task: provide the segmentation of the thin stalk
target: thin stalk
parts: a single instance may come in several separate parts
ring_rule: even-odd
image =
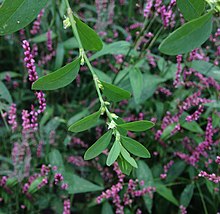
[[[79,35],[76,25],[76,23],[74,19],[72,9],[71,11],[70,5],[68,0],[65,0],[65,1],[67,8],[67,12],[70,23],[72,27],[73,33],[74,34],[79,45],[79,52],[81,53],[81,57],[84,58],[87,65],[93,77],[93,78],[95,85],[96,90],[98,95],[99,100],[101,104],[101,108],[104,107],[106,113],[110,121],[113,121],[113,118],[104,101],[102,97],[102,96],[99,85],[99,80],[93,69],[91,64],[85,52],[80,38]]]
[[[204,199],[203,195],[200,188],[198,184],[196,184],[196,185],[198,189],[199,193],[202,203],[205,214],[209,214],[208,213]]]

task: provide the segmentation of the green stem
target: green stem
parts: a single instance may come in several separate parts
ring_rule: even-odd
[[[205,214],[209,214],[208,213],[204,199],[202,192],[199,185],[197,183],[196,185],[198,189],[199,193],[202,203]]]
[[[96,90],[98,95],[99,100],[101,104],[101,109],[103,106],[105,110],[108,117],[110,121],[114,121],[113,120],[112,116],[105,103],[102,97],[101,91],[99,86],[99,82],[100,82],[97,76],[94,71],[92,66],[85,52],[80,38],[79,35],[77,28],[76,23],[74,19],[72,9],[71,11],[70,5],[68,0],[65,0],[66,5],[67,7],[67,11],[68,17],[70,21],[72,27],[73,33],[74,34],[79,45],[79,52],[81,53],[81,57],[84,58],[87,65],[88,66],[91,73],[92,74],[95,85]]]

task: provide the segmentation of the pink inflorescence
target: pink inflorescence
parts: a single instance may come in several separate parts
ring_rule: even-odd
[[[175,58],[177,58],[177,69],[175,78],[174,83],[173,83],[175,87],[179,86],[181,83],[181,79],[180,81],[182,69],[181,63],[182,61],[182,55],[179,55]]]
[[[183,214],[187,214],[187,212],[186,207],[185,207],[182,205],[180,205],[179,210],[180,208],[180,213]]]
[[[24,54],[25,56],[24,61],[26,66],[28,70],[29,76],[29,81],[32,83],[38,79],[38,75],[36,71],[35,61],[32,54],[31,53],[30,45],[28,41],[26,40],[24,40],[23,43],[22,47],[23,47],[25,51]]]
[[[186,121],[188,122],[197,121],[204,110],[204,106],[203,105],[199,105],[198,111],[197,109],[193,114],[186,117]]]
[[[61,173],[56,173],[54,176],[54,181],[56,185],[60,182],[63,181],[63,177]]]
[[[69,199],[65,199],[67,200],[64,200],[63,207],[63,214],[70,214],[71,212],[70,208],[71,210],[71,203]]]
[[[161,175],[160,173],[160,178],[163,179],[165,179],[167,177],[167,173],[170,168],[174,163],[174,161],[172,160],[169,162],[165,165],[164,165],[163,169],[164,167],[164,171]]]
[[[12,131],[13,132],[16,130],[18,125],[16,119],[16,110],[17,112],[16,104],[13,103],[9,108],[8,117],[8,123],[11,125]]]
[[[30,29],[30,33],[33,35],[36,35],[39,31],[40,29],[41,19],[44,14],[44,9],[42,9],[38,15],[36,20],[34,22],[31,31]]]
[[[136,197],[140,197],[146,194],[148,194],[152,197],[153,197],[152,193],[155,191],[155,187],[149,187],[140,189],[142,190],[137,190],[138,185],[140,182],[140,185],[144,185],[144,181],[139,182],[138,180],[133,181],[135,180],[130,179],[128,183],[128,187],[126,191],[123,196],[123,200],[121,200],[120,195],[120,193],[123,188],[125,184],[124,182],[125,174],[124,176],[119,168],[117,163],[114,163],[114,171],[116,172],[118,179],[118,183],[112,186],[108,189],[103,192],[102,193],[97,199],[97,203],[99,204],[101,203],[103,199],[109,199],[111,198],[114,205],[115,205],[116,209],[115,213],[118,214],[124,213],[124,206],[130,206],[133,202]]]
[[[217,174],[211,173],[213,174],[208,174],[207,172],[203,171],[201,171],[198,176],[201,177],[207,178],[210,182],[211,181],[215,183],[219,183],[220,181],[220,176],[215,175]]]

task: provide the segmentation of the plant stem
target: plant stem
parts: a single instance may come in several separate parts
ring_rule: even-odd
[[[98,95],[99,100],[101,104],[101,108],[104,107],[106,113],[110,121],[114,121],[113,120],[112,116],[105,103],[102,97],[99,85],[99,81],[100,82],[92,67],[92,66],[85,52],[80,38],[79,35],[77,28],[76,23],[74,19],[73,13],[70,7],[69,2],[70,1],[66,0],[65,1],[67,7],[67,11],[68,17],[70,21],[72,27],[73,33],[74,34],[79,45],[79,52],[81,53],[81,57],[84,58],[87,65],[88,66],[91,73],[92,74],[95,85],[96,90]]]
[[[196,185],[198,189],[199,193],[202,203],[205,214],[209,214],[208,213],[204,199],[204,198],[199,185],[197,183]]]

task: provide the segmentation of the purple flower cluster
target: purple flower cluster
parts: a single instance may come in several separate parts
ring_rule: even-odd
[[[36,71],[35,61],[32,54],[31,55],[31,51],[29,43],[26,39],[25,41],[24,39],[22,47],[24,48],[24,54],[25,56],[24,61],[26,66],[28,70],[29,76],[29,81],[32,83],[38,79],[38,75]]]
[[[162,174],[160,174],[160,178],[163,179],[165,179],[167,177],[167,173],[168,171],[174,163],[174,161],[172,160],[170,161],[165,165],[164,164],[163,170],[164,170]]]
[[[220,176],[218,176],[214,173],[210,174],[206,173],[208,172],[202,171],[198,174],[199,177],[203,177],[208,179],[208,180],[213,182],[217,184],[218,183],[220,182]]]
[[[151,10],[153,6],[153,0],[148,0],[145,7],[144,12],[144,16],[145,18],[149,18],[151,15]]]
[[[124,186],[125,185],[124,180],[125,177],[121,172],[119,168],[117,163],[115,163],[114,166],[114,170],[116,173],[118,177],[118,183],[112,186],[101,194],[97,199],[97,204],[101,203],[103,199],[109,199],[111,198],[114,205],[115,205],[116,209],[115,213],[120,214],[124,213],[124,206],[130,206],[133,202],[136,197],[140,197],[146,194],[149,194],[152,198],[153,196],[153,192],[156,190],[155,187],[149,187],[140,189],[142,190],[137,190],[138,185],[144,185],[144,181],[140,182],[136,179],[135,181],[131,179],[129,180],[127,189],[123,196],[123,200],[121,200],[120,195],[120,193]],[[141,213],[141,211],[138,212]]]
[[[17,108],[16,109],[16,104],[13,103],[9,108],[8,115],[8,123],[11,125],[12,131],[13,132],[16,130],[18,125],[17,122],[16,118],[17,118],[16,114]]]
[[[33,35],[36,35],[39,31],[40,29],[41,19],[44,14],[44,9],[42,9],[38,15],[36,20],[34,22],[31,31],[30,29],[30,33]]]
[[[176,57],[177,61],[177,69],[175,79],[173,85],[174,83],[174,87],[179,87],[177,86],[181,85],[181,79],[180,81],[182,69],[181,63],[182,61],[182,55],[179,55]]]
[[[71,214],[71,209],[70,211],[71,207],[71,204],[69,199],[65,199],[63,205],[63,214]]]
[[[179,206],[180,212],[182,214],[187,214],[187,212],[186,207],[185,207],[182,205]]]
[[[202,113],[203,113],[204,110],[204,106],[203,105],[199,105],[199,107],[193,114],[186,117],[186,121],[188,122],[197,121]]]

